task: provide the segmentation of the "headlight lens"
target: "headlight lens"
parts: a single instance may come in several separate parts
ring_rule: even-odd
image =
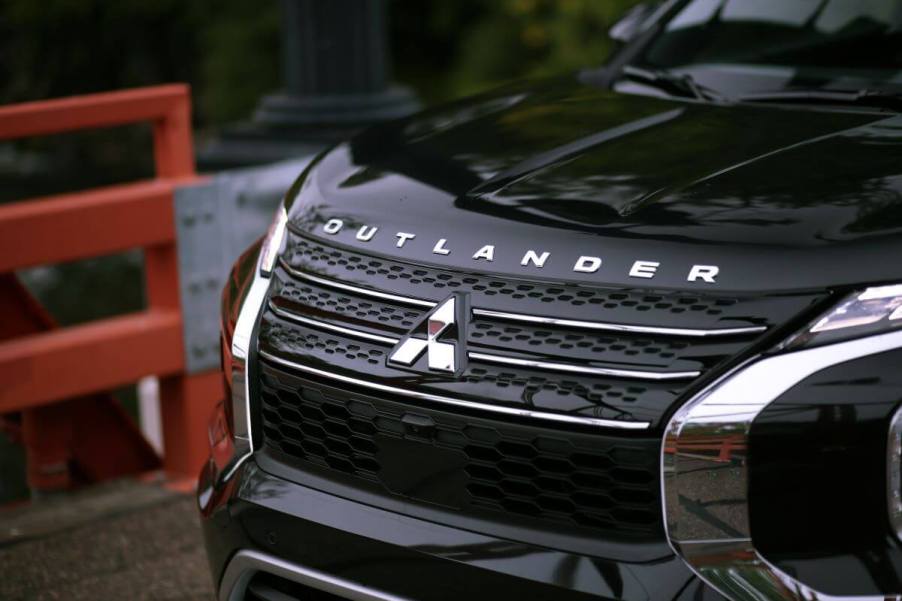
[[[851,294],[771,351],[752,360],[708,387],[678,409],[667,426],[662,453],[662,470],[665,523],[669,540],[674,549],[702,579],[733,601],[803,601],[807,599],[837,599],[814,590],[766,560],[756,547],[752,535],[749,505],[750,464],[749,460],[751,427],[759,415],[806,378],[837,365],[902,348],[902,296],[902,286],[876,286]],[[893,457],[902,447],[902,417],[898,417],[889,436],[889,514],[895,528],[902,532],[902,493],[896,494],[901,476],[897,476],[900,460],[893,464]],[[884,597],[858,596],[861,601],[878,601]]]
[[[869,288],[850,294],[829,311],[814,321],[806,328],[791,337],[781,346],[781,350],[793,350],[805,347],[811,347],[893,330],[902,326],[902,285],[890,285]]]
[[[287,230],[287,212],[285,208],[284,203],[280,203],[273,220],[262,243],[260,255],[260,273],[265,277],[271,276],[272,271],[279,256],[283,249]]]

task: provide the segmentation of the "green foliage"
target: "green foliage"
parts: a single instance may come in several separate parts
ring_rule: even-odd
[[[213,125],[248,117],[259,97],[279,86],[279,8],[276,0],[41,0],[5,0],[0,6],[0,104],[173,81],[187,81],[193,84],[198,125]],[[520,77],[543,75],[601,63],[611,49],[606,30],[635,0],[389,0],[390,35],[396,78],[415,87],[427,103],[435,103]]]
[[[193,85],[198,123],[219,123],[247,116],[261,94],[278,86],[279,10],[275,1],[220,0],[214,3],[198,0],[5,0],[0,8],[0,104],[185,80]]]
[[[638,0],[505,0],[490,2],[429,2],[429,17],[412,24],[404,17],[423,3],[416,0],[396,0],[392,5],[392,19],[396,26],[396,60],[403,78],[415,85],[428,102],[464,95],[517,78],[548,75],[603,63],[613,47],[606,32]],[[421,40],[416,53],[409,53],[410,47],[397,48],[417,35],[410,30],[414,27],[429,29],[429,35]],[[440,64],[434,55],[443,53],[447,56],[441,70],[417,68],[415,61],[427,59],[434,65]]]

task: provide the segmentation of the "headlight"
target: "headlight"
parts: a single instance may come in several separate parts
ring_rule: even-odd
[[[703,580],[733,601],[798,601],[833,598],[814,589],[767,560],[753,541],[749,505],[750,476],[749,445],[752,424],[770,405],[811,376],[839,365],[902,348],[902,286],[880,286],[853,293],[769,352],[752,359],[688,401],[676,412],[667,427],[662,453],[662,485],[666,531],[672,548]],[[896,489],[900,478],[891,472],[899,467],[898,457],[894,463],[892,452],[902,452],[902,418],[891,420],[897,398],[889,393],[882,406],[889,431],[889,482],[875,482],[874,486],[888,486],[889,517],[894,526],[902,528],[902,503]],[[798,445],[804,442],[790,431],[783,433]],[[876,399],[869,399],[869,409],[873,415]],[[795,461],[792,455],[784,456],[783,463]],[[865,594],[858,599],[884,598]],[[780,411],[779,403],[767,413]],[[818,453],[813,443],[807,452]],[[855,519],[851,515],[837,519]],[[818,502],[830,503],[829,497]]]
[[[870,288],[847,296],[831,310],[817,319],[797,334],[789,338],[781,347],[786,350],[816,346],[889,331],[902,327],[902,285],[890,285]]]

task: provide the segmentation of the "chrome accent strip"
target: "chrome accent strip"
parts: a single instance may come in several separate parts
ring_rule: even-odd
[[[902,347],[902,331],[884,334],[752,360],[724,377],[680,408],[668,424],[661,456],[663,505],[666,531],[670,545],[704,581],[734,601],[880,601],[901,596],[836,596],[815,591],[769,563],[757,550],[751,538],[748,502],[748,438],[752,422],[773,401],[804,379],[826,368],[855,359]]]
[[[655,334],[671,336],[700,337],[735,335],[758,333],[765,331],[767,326],[755,326],[735,328],[707,329],[674,328],[650,326],[616,324],[612,323],[553,318],[480,309],[472,309],[475,315],[511,321],[517,321],[565,327],[644,334]]]
[[[271,279],[262,275],[260,268],[260,257],[258,256],[257,267],[251,284],[242,301],[232,338],[231,351],[232,396],[229,400],[232,404],[233,424],[233,441],[235,453],[228,466],[224,468],[220,479],[224,481],[230,479],[243,462],[250,456],[253,450],[253,441],[251,427],[250,391],[249,374],[247,365],[254,325],[263,306]]]
[[[257,551],[241,550],[236,553],[228,563],[221,579],[217,599],[221,601],[240,601],[244,599],[247,588],[253,576],[259,572],[267,573],[352,601],[408,601],[408,599],[376,590],[364,585],[317,570],[286,561]]]
[[[351,329],[303,316],[298,314],[278,307],[270,300],[268,303],[269,308],[278,316],[290,321],[313,327],[335,332],[362,339],[393,345],[398,343],[399,339]]]
[[[470,359],[502,364],[565,372],[614,377],[662,381],[667,380],[692,379],[698,376],[702,373],[698,371],[676,372],[652,372],[590,366],[586,367],[560,363],[531,360],[474,352],[469,352],[468,355]]]
[[[902,405],[893,415],[888,433],[887,448],[887,506],[889,514],[890,522],[897,539],[902,540]]]
[[[650,428],[650,422],[630,422],[579,416],[573,416],[499,406],[403,389],[333,373],[277,357],[260,349],[259,356],[279,365],[318,376],[382,392],[428,401],[508,415],[574,424],[632,430],[644,430]]]
[[[671,372],[662,372],[629,370],[591,366],[587,367],[562,363],[531,360],[477,352],[467,351],[468,358],[479,361],[533,368],[554,371],[601,376],[649,380],[659,381],[670,380],[691,379],[701,375],[701,371]],[[278,307],[269,301],[269,308],[277,315],[285,319],[312,327],[340,333],[353,337],[393,345],[399,344],[400,339],[373,334],[339,326],[302,316]]]
[[[755,326],[731,328],[709,329],[675,328],[620,324],[555,318],[475,308],[471,310],[474,315],[505,320],[556,326],[606,331],[674,336],[695,337],[724,336],[760,333],[767,330],[767,326]],[[325,286],[365,296],[393,301],[418,307],[431,308],[437,306],[436,302],[378,291],[337,281],[333,279],[306,273],[291,267],[285,260],[280,259],[282,266],[291,276]]]
[[[436,307],[437,303],[433,302],[374,290],[340,282],[333,279],[314,275],[304,272],[298,270],[289,265],[284,259],[280,259],[282,266],[292,276],[325,286],[357,294],[421,307],[430,308]]]

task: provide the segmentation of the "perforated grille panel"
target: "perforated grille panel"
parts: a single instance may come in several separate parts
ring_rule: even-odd
[[[383,325],[387,328],[402,331],[410,330],[421,315],[421,311],[392,305],[373,299],[363,299],[324,287],[302,282],[295,282],[289,279],[283,279],[279,295],[288,302],[326,313],[333,313],[364,322],[375,322]]]
[[[393,495],[400,495],[480,514],[512,515],[596,530],[611,536],[635,538],[652,537],[660,532],[659,497],[657,478],[657,440],[606,437],[546,430],[492,420],[460,416],[364,395],[347,395],[336,389],[290,375],[284,369],[264,363],[261,393],[263,428],[270,449],[310,466],[352,476],[359,485]],[[393,464],[409,466],[411,457],[429,454],[442,478],[429,489],[417,467],[408,467],[409,483],[394,474]]]
[[[696,337],[674,334],[673,329],[769,328],[785,322],[822,297],[815,294],[739,296],[606,288],[509,279],[371,257],[292,234],[283,262],[274,272],[273,283],[258,332],[258,345],[264,359],[260,397],[263,447],[278,461],[330,480],[419,503],[450,507],[462,514],[499,520],[512,516],[562,528],[589,529],[607,537],[652,538],[661,535],[657,467],[662,423],[675,403],[679,403],[706,374],[726,366],[761,338],[757,330],[739,335]],[[464,333],[466,352],[460,373],[430,372],[422,363],[404,367],[387,361],[394,344],[426,316],[430,303],[439,303],[454,291],[466,292],[472,310]],[[670,329],[670,333],[637,333],[505,319],[484,311]],[[616,429],[621,426],[648,426],[646,431]]]
[[[407,294],[435,300],[445,297],[454,290],[465,289],[480,297],[493,298],[510,306],[543,306],[546,312],[551,304],[557,314],[565,314],[569,308],[582,315],[597,315],[599,308],[627,322],[648,313],[672,316],[684,316],[696,323],[715,324],[722,318],[736,318],[734,325],[752,325],[766,322],[755,318],[755,313],[731,310],[738,305],[749,306],[754,299],[723,295],[706,295],[675,292],[611,289],[571,285],[554,284],[490,277],[474,273],[459,273],[432,267],[421,267],[388,259],[369,257],[350,250],[331,247],[300,236],[294,236],[285,260],[293,267],[310,272],[328,274],[341,280],[362,281],[377,289],[393,290],[402,284]]]

